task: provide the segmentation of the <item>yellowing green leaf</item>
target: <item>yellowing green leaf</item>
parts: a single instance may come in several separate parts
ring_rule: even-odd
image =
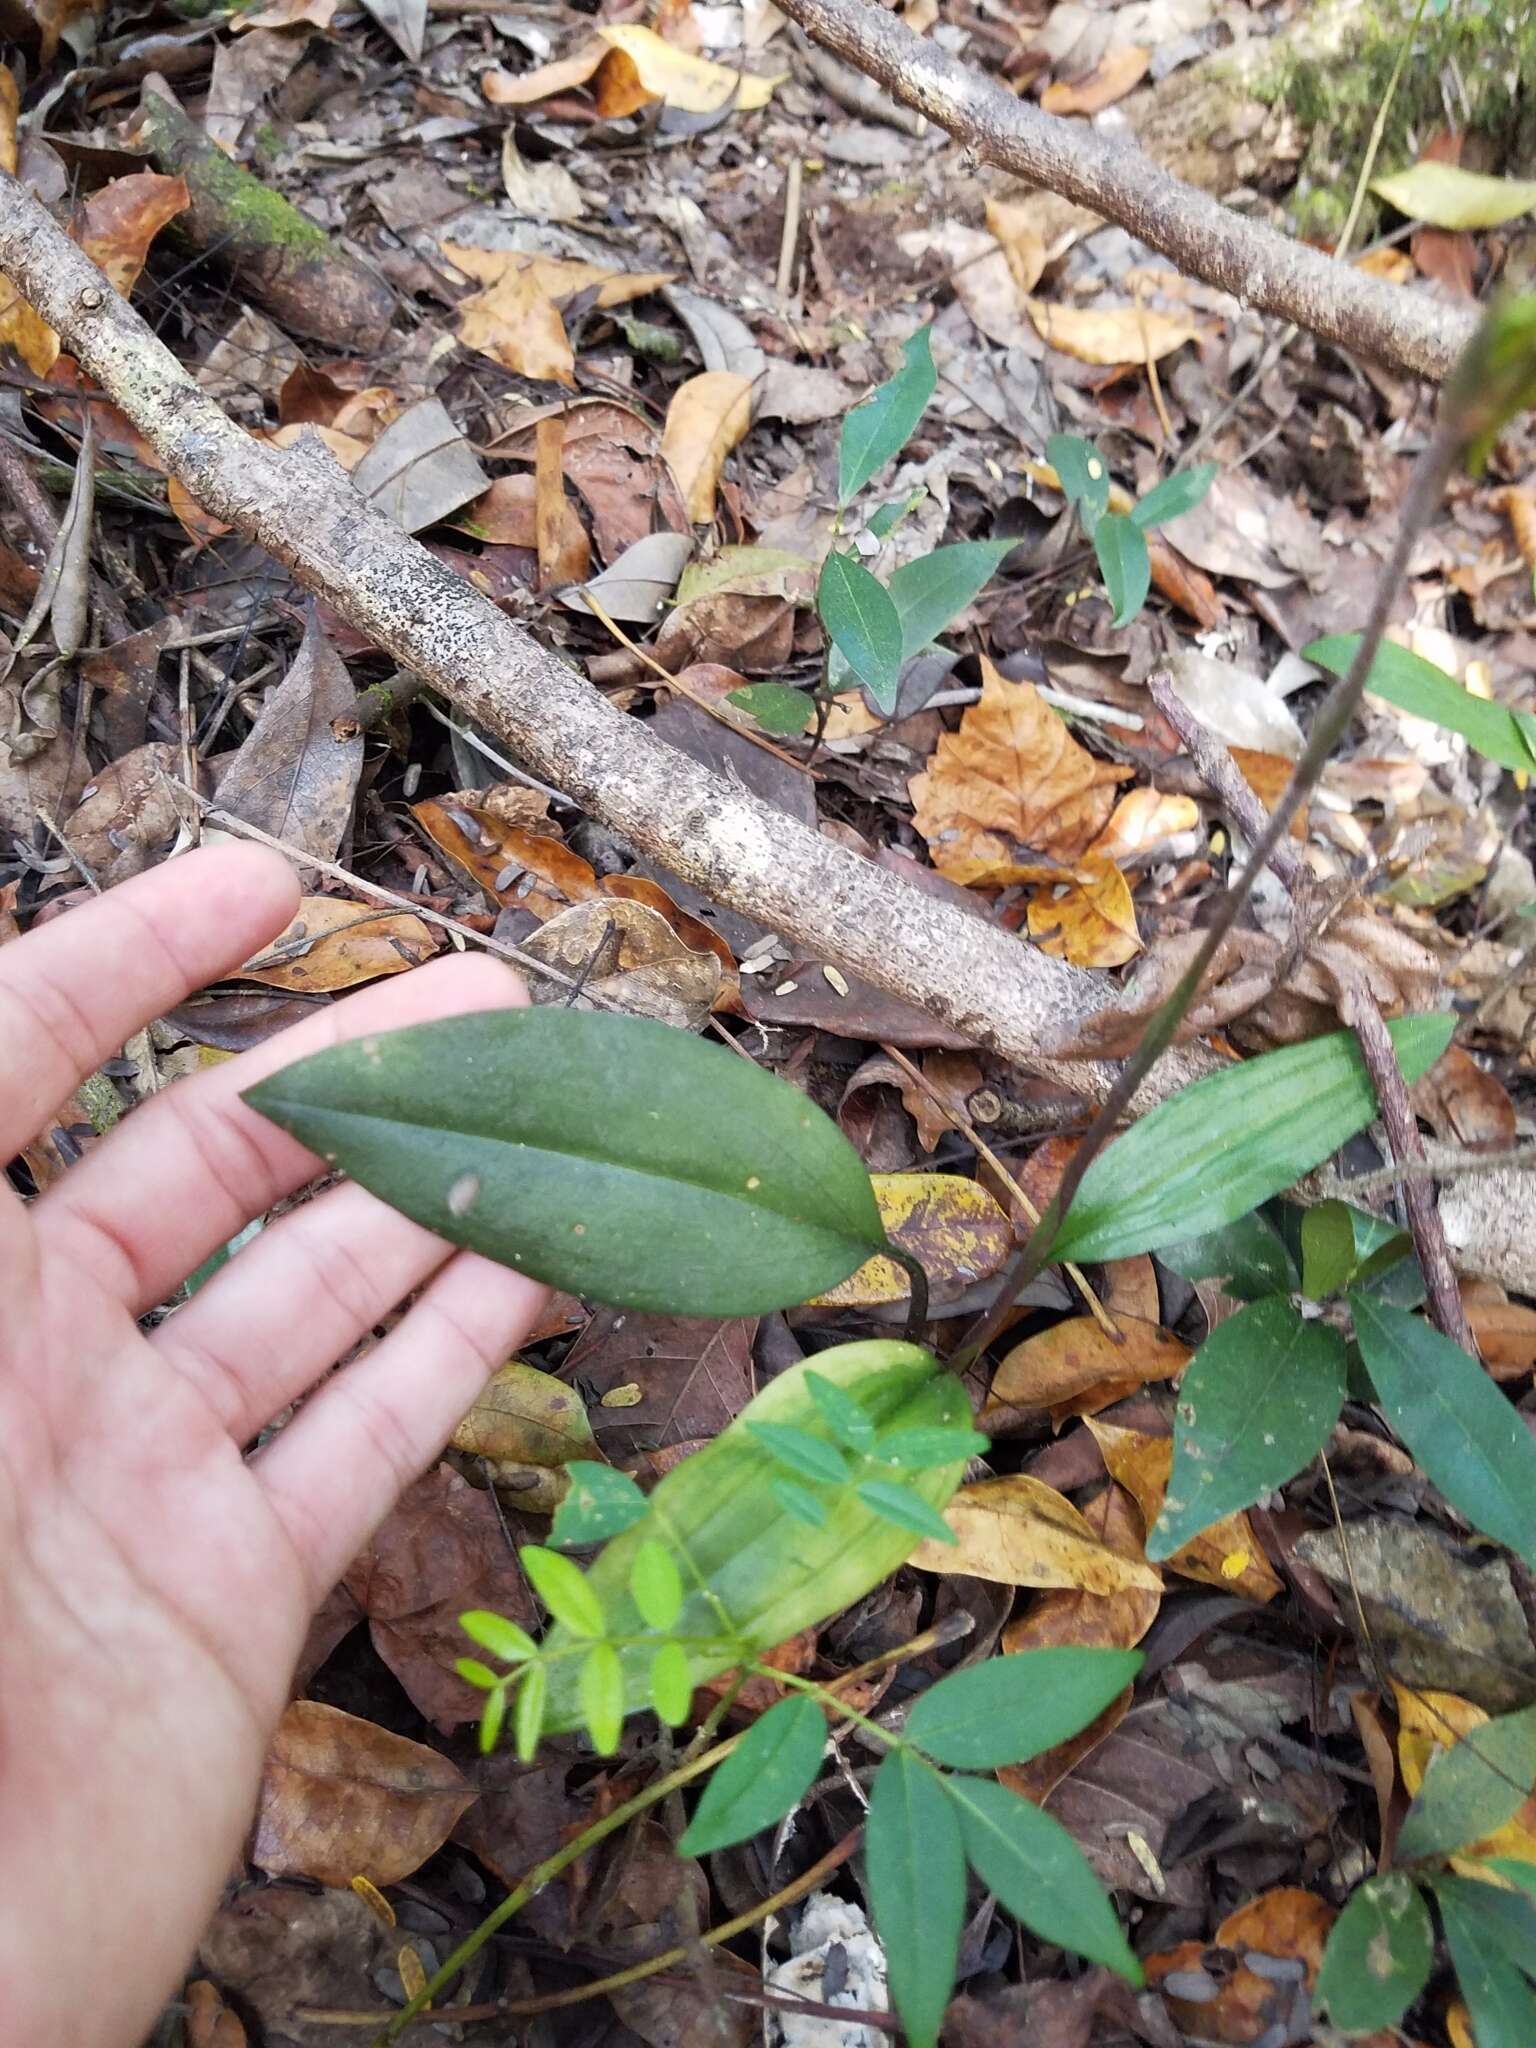
[[[1426,159],[1402,171],[1373,180],[1370,189],[1407,217],[1447,230],[1470,230],[1498,226],[1536,208],[1536,181],[1501,178],[1468,171],[1454,164]]]
[[[931,1289],[956,1291],[997,1271],[1005,1261],[1013,1243],[1011,1225],[987,1190],[963,1176],[931,1174],[871,1175],[871,1184],[887,1234],[898,1247],[924,1265]],[[910,1294],[910,1276],[893,1258],[878,1253],[845,1280],[813,1297],[815,1306],[864,1307],[900,1301]]]

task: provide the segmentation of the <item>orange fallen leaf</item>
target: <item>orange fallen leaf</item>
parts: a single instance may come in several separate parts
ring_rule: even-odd
[[[101,268],[116,291],[127,297],[141,272],[151,243],[162,228],[190,205],[190,197],[185,179],[144,171],[116,178],[90,196],[84,210],[84,218],[76,238],[87,255]]]
[[[716,486],[726,456],[745,435],[751,420],[751,380],[738,372],[721,370],[702,373],[677,387],[667,411],[660,452],[676,480],[691,521],[703,524],[714,519]]]
[[[592,79],[609,54],[607,47],[594,37],[568,57],[543,64],[520,74],[512,74],[498,68],[484,73],[480,81],[482,91],[487,100],[496,105],[528,105],[578,89]]]
[[[1037,331],[1048,345],[1083,362],[1098,366],[1122,366],[1159,361],[1194,338],[1198,330],[1192,321],[1145,308],[1130,306],[1093,309],[1061,306],[1032,297],[1025,302]]]
[[[534,268],[508,269],[495,283],[459,302],[457,334],[464,346],[485,355],[518,375],[574,386],[574,357],[560,313],[539,283]]]
[[[231,977],[295,991],[332,992],[418,966],[436,950],[437,943],[429,926],[419,917],[364,902],[332,896],[303,897],[297,914],[288,927]]]
[[[1485,1367],[1496,1380],[1518,1378],[1536,1368],[1536,1308],[1502,1299],[1502,1288],[1465,1302],[1467,1318]]]
[[[1150,65],[1151,53],[1147,48],[1132,44],[1121,44],[1113,48],[1080,80],[1057,80],[1042,91],[1040,103],[1045,112],[1057,115],[1092,115],[1113,104],[1132,90],[1145,75]]]
[[[1219,1520],[1166,1560],[1166,1569],[1224,1589],[1260,1603],[1268,1602],[1283,1590],[1283,1584],[1267,1560],[1245,1511]],[[1089,1417],[1086,1422],[1098,1443],[1107,1469],[1135,1498],[1148,1528],[1157,1520],[1172,1468],[1173,1438],[1163,1438]]]
[[[1176,837],[1195,830],[1199,823],[1199,808],[1193,799],[1145,787],[1132,790],[1118,801],[1107,825],[1085,852],[1122,864]]]
[[[423,800],[412,807],[412,814],[447,858],[485,890],[493,903],[523,906],[543,920],[599,892],[593,867],[556,837],[515,825],[483,806],[455,797]]]
[[[1288,2039],[1298,1982],[1249,1965],[1248,1954],[1300,1965],[1307,1989],[1314,1987],[1327,1935],[1337,1915],[1330,1903],[1297,1887],[1282,1887],[1252,1898],[1221,1923],[1211,1944],[1190,1941],[1145,1958],[1148,1981],[1155,1989],[1198,1971],[1217,1985],[1215,1997],[1195,1999],[1164,1988],[1163,1998],[1176,2023],[1189,2038],[1246,2048],[1284,2032]],[[1237,1964],[1218,1969],[1208,1963],[1212,1948],[1226,1952]]]
[[[646,93],[672,107],[695,114],[710,114],[731,106],[746,111],[764,107],[787,72],[764,77],[720,64],[684,51],[647,28],[632,24],[614,24],[597,28],[597,37],[629,59]]]
[[[1043,951],[1082,967],[1109,968],[1125,964],[1142,949],[1128,881],[1112,860],[1086,854],[1073,868],[1070,879],[1034,894],[1027,908],[1028,931]]]
[[[1181,1374],[1192,1355],[1191,1348],[1159,1325],[1123,1316],[1118,1325],[1123,1342],[1115,1344],[1094,1317],[1086,1315],[1067,1319],[1017,1345],[1004,1356],[994,1375],[988,1401],[1015,1407],[1046,1407],[1110,1378],[1134,1381],[1137,1385]]]
[[[532,549],[536,544],[536,478],[528,472],[497,477],[488,489],[455,517],[452,524],[488,544],[512,545]]]
[[[965,1486],[952,1498],[944,1518],[958,1540],[953,1546],[925,1539],[908,1560],[920,1569],[942,1574],[958,1573],[1008,1585],[1074,1589],[1104,1595],[1133,1590],[1161,1593],[1161,1576],[1146,1560],[1125,1557],[1108,1544],[1062,1494],[1022,1473]]]
[[[585,581],[591,567],[591,550],[587,534],[575,507],[566,496],[562,460],[565,425],[563,414],[555,413],[539,420],[536,427],[535,524],[538,564],[537,587],[542,592],[563,584]]]
[[[1206,631],[1214,629],[1225,618],[1225,607],[1209,576],[1182,556],[1160,533],[1146,535],[1152,586]]]

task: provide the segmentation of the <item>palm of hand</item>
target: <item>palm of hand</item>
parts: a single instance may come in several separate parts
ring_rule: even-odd
[[[310,1615],[404,1487],[435,1456],[485,1379],[536,1317],[543,1291],[521,1277],[452,1249],[350,1186],[335,1187],[270,1227],[175,1314],[147,1335],[137,1320],[216,1247],[315,1173],[316,1161],[238,1100],[255,1077],[343,1035],[522,999],[514,979],[490,961],[460,960],[389,983],[146,1105],[29,1209],[0,1189],[0,2003],[4,2036],[36,2047],[136,2042],[187,1956],[250,1818],[257,1774]],[[10,1056],[0,1114],[0,1157],[9,1156],[136,1026],[255,951],[292,916],[295,888],[282,862],[234,848],[178,861],[0,952],[0,1041]],[[415,1288],[421,1297],[373,1351],[329,1380],[254,1460],[243,1448]]]

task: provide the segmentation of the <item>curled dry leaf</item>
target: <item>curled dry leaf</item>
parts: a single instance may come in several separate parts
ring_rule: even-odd
[[[1261,1603],[1268,1602],[1284,1589],[1259,1544],[1245,1511],[1219,1520],[1166,1560],[1166,1568]],[[1160,1513],[1172,1466],[1173,1440],[1089,1417],[1086,1422],[1098,1443],[1108,1472],[1133,1495],[1148,1529]]]
[[[974,1181],[961,1176],[934,1174],[873,1174],[871,1180],[887,1234],[897,1246],[922,1264],[935,1297],[945,1299],[999,1270],[1013,1246],[1013,1234],[1007,1217],[989,1194]],[[890,1257],[876,1256],[831,1290],[813,1298],[814,1306],[864,1307],[904,1300],[910,1295],[910,1277],[903,1267]]]
[[[328,1886],[346,1887],[354,1875],[365,1875],[380,1888],[400,1881],[436,1853],[475,1794],[458,1769],[439,1753],[367,1721],[314,1701],[292,1702],[278,1726],[264,1768],[250,1859],[270,1876],[299,1875]]]
[[[1148,787],[1131,790],[1117,802],[1106,826],[1085,852],[1123,865],[1199,828],[1199,807],[1191,797],[1165,793]]]
[[[956,1126],[945,1112],[946,1108],[967,1119],[969,1098],[984,1082],[980,1062],[971,1054],[939,1050],[927,1053],[922,1060],[922,1072],[926,1087],[918,1086],[900,1068],[880,1077],[890,1079],[900,1090],[902,1102],[914,1121],[922,1150],[932,1153],[945,1133]]]
[[[593,38],[567,57],[546,63],[519,74],[512,74],[498,68],[482,74],[480,82],[483,95],[494,105],[532,105],[542,100],[578,90],[592,79],[609,55],[607,46]]]
[[[629,1012],[692,1031],[701,1028],[721,989],[721,966],[713,952],[696,952],[687,946],[659,912],[640,902],[595,897],[560,912],[522,943],[524,952],[580,982],[582,988]],[[532,1001],[565,1005],[572,999],[568,987],[536,978],[531,984]],[[593,1008],[586,994],[575,997],[575,1008]]]
[[[1151,52],[1147,48],[1123,42],[1111,48],[1085,76],[1075,80],[1057,80],[1045,88],[1039,101],[1043,110],[1051,114],[1088,116],[1099,112],[1123,98],[1142,80],[1150,66]]]
[[[158,232],[191,204],[185,178],[143,171],[116,178],[90,196],[75,238],[120,294],[127,296],[140,275],[151,244]]]
[[[1124,1557],[1106,1543],[1063,1495],[1021,1473],[965,1486],[952,1499],[944,1517],[958,1541],[952,1546],[925,1539],[908,1560],[918,1568],[938,1573],[958,1573],[1011,1585],[1074,1589],[1104,1595],[1137,1590],[1161,1593],[1161,1576],[1143,1559]]]
[[[1088,853],[1073,866],[1070,879],[1037,891],[1028,902],[1027,917],[1029,933],[1043,951],[1082,967],[1110,968],[1125,964],[1142,949],[1128,881],[1112,860]]]
[[[552,1513],[569,1488],[563,1467],[574,1459],[601,1459],[580,1395],[559,1379],[515,1359],[499,1369],[453,1434],[452,1446],[464,1455],[486,1460],[493,1483],[527,1513]]]
[[[646,95],[687,113],[710,114],[732,107],[745,111],[764,107],[787,73],[764,77],[740,71],[685,52],[650,29],[631,23],[599,27],[596,35],[611,49],[622,53],[629,60]]]
[[[1091,309],[1055,305],[1034,297],[1026,301],[1035,329],[1049,345],[1085,363],[1098,366],[1120,366],[1159,361],[1195,337],[1198,330],[1192,320],[1134,306]]]
[[[714,518],[716,487],[725,458],[747,432],[751,417],[751,379],[732,370],[708,371],[683,383],[675,392],[668,409],[660,450],[682,493],[690,521],[704,524]]]
[[[1123,1342],[1116,1344],[1092,1316],[1072,1317],[1016,1346],[1004,1356],[994,1375],[989,1401],[1016,1407],[1048,1407],[1106,1381],[1141,1383],[1180,1375],[1192,1355],[1191,1349],[1159,1325],[1123,1316],[1118,1324]]]
[[[365,902],[331,896],[303,897],[297,915],[286,929],[230,977],[294,991],[333,992],[417,966],[438,949],[431,929],[418,917]]]

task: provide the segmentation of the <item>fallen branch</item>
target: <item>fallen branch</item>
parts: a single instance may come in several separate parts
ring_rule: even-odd
[[[1399,368],[1436,379],[1446,376],[1475,329],[1475,313],[1438,304],[1420,291],[1389,284],[1238,214],[1159,167],[1138,149],[1102,138],[1086,124],[1048,115],[976,73],[870,0],[781,0],[782,11],[823,46],[883,85],[895,99],[923,113],[980,157],[1119,224],[1186,272],[1231,293],[1246,305],[1285,317],[1310,332]]]

